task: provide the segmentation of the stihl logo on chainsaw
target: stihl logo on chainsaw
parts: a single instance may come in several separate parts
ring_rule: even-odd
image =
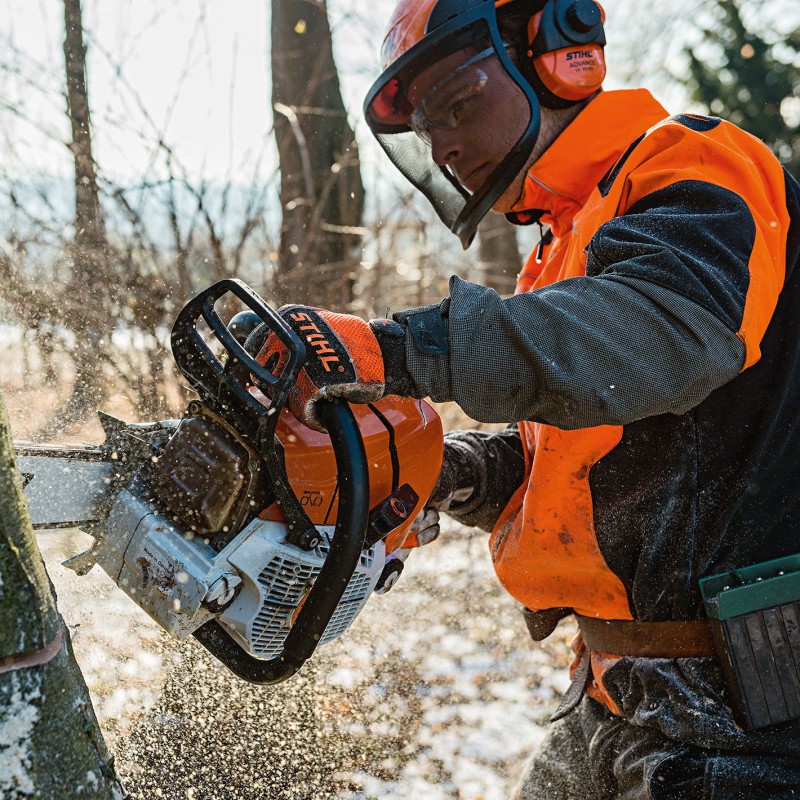
[[[338,372],[344,371],[339,358],[328,339],[311,316],[304,312],[290,313],[291,320],[296,323],[305,323],[296,325],[296,330],[304,335],[305,340],[314,350],[325,371],[330,373],[335,366]]]

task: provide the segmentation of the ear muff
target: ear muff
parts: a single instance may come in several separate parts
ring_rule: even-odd
[[[599,89],[606,75],[606,68],[603,49],[606,43],[603,25],[605,17],[602,7],[593,0],[548,0],[543,9],[529,20],[527,34],[528,48],[525,54],[525,73],[536,91],[542,104],[550,108],[566,108],[590,96]]]

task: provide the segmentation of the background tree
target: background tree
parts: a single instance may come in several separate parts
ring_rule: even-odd
[[[108,340],[113,329],[113,321],[102,304],[87,303],[86,290],[106,295],[114,290],[108,270],[108,253],[103,212],[101,207],[93,153],[86,67],[86,53],[80,0],[64,0],[64,34],[63,49],[65,60],[67,113],[70,121],[72,138],[69,145],[74,161],[74,238],[66,253],[70,267],[68,280],[58,304],[58,320],[72,330],[81,331],[81,342],[74,351],[75,378],[71,395],[40,431],[41,438],[50,438],[86,416],[106,394],[101,361],[95,353]]]
[[[494,289],[503,297],[513,295],[516,284],[516,279],[521,267],[515,226],[509,224],[503,215],[488,213],[478,227],[478,260],[482,274],[478,279]]]
[[[352,299],[352,272],[360,260],[363,193],[357,147],[342,98],[337,68],[333,58],[331,34],[326,3],[310,3],[305,0],[273,0],[271,47],[274,123],[280,162],[281,180],[280,196],[283,216],[276,290],[282,300],[294,302],[310,301],[323,307],[346,308]]]
[[[737,0],[716,0],[712,24],[704,29],[702,43],[688,50],[689,60],[689,74],[687,83],[693,99],[700,102],[715,114],[731,121],[766,142],[795,177],[800,177],[800,26],[784,37],[759,33],[747,25],[742,15],[743,4]]]
[[[16,61],[37,79],[20,101],[0,109],[40,136],[46,145],[69,151],[71,178],[36,174],[15,149],[23,137],[8,136],[0,173],[0,203],[4,210],[0,242],[0,319],[20,326],[25,333],[20,344],[21,369],[7,362],[3,377],[7,388],[16,380],[56,395],[46,423],[24,434],[43,441],[55,438],[101,404],[109,389],[123,392],[139,418],[147,419],[176,413],[185,401],[185,389],[178,383],[168,346],[168,333],[178,308],[200,288],[222,277],[238,275],[263,291],[269,282],[270,252],[275,251],[266,207],[277,172],[266,156],[270,146],[266,136],[258,151],[246,153],[247,183],[238,183],[242,168],[231,163],[228,178],[213,180],[190,172],[183,161],[182,148],[169,141],[165,122],[156,121],[126,73],[124,49],[105,48],[82,19],[80,0],[66,0],[62,3],[64,67],[31,61],[9,41],[6,50],[12,66],[0,62],[0,75],[17,74]],[[125,121],[89,103],[87,50],[94,54],[92,66],[106,65],[114,77],[116,95],[136,112],[137,136],[148,150],[146,171],[134,180],[112,179],[96,158],[95,141],[126,135]],[[65,104],[69,128],[63,127]]]

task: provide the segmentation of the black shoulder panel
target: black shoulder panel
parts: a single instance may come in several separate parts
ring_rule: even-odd
[[[587,275],[624,275],[654,282],[690,299],[718,317],[734,332],[741,326],[749,281],[749,263],[756,236],[756,227],[751,211],[742,197],[727,189],[705,181],[687,180],[667,186],[641,198],[631,206],[623,216],[614,218],[600,227],[590,242],[588,250]]]
[[[598,189],[602,197],[607,196],[613,184],[630,155],[638,145],[644,138],[646,134],[643,134],[632,142],[625,152],[609,170],[598,184]]]
[[[786,280],[788,281],[800,264],[800,184],[784,169],[787,205],[790,215],[790,225],[787,238],[787,273]]]
[[[721,123],[721,119],[714,117],[709,117],[698,115],[679,114],[669,118],[669,121],[675,121],[694,131],[701,132],[709,131],[715,128]]]

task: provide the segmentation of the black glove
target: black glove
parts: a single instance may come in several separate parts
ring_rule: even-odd
[[[501,511],[525,479],[525,461],[521,439],[516,426],[512,425],[501,431],[454,431],[445,436],[443,466],[436,486],[424,509],[447,514],[465,525],[491,531]],[[419,519],[420,531],[431,531],[422,535],[433,541],[438,533],[438,518],[423,516]]]
[[[411,529],[416,536],[412,543],[416,546],[423,546],[436,540],[440,534],[439,512],[448,512],[454,504],[464,503],[470,500],[474,492],[474,480],[475,472],[465,460],[463,449],[457,446],[452,439],[445,437],[444,447],[443,464],[434,491],[416,517]]]
[[[448,449],[448,442],[445,438],[443,467],[433,493],[420,511],[411,527],[411,536],[407,539],[403,548],[388,554],[382,575],[375,590],[377,594],[383,594],[391,589],[397,582],[407,559],[411,552],[418,547],[429,544],[437,539],[440,533],[439,512],[448,511],[452,503],[469,499],[474,487],[466,485],[463,479],[470,473],[464,471],[459,475],[457,457],[458,449],[451,445]],[[463,480],[459,484],[459,476]]]

